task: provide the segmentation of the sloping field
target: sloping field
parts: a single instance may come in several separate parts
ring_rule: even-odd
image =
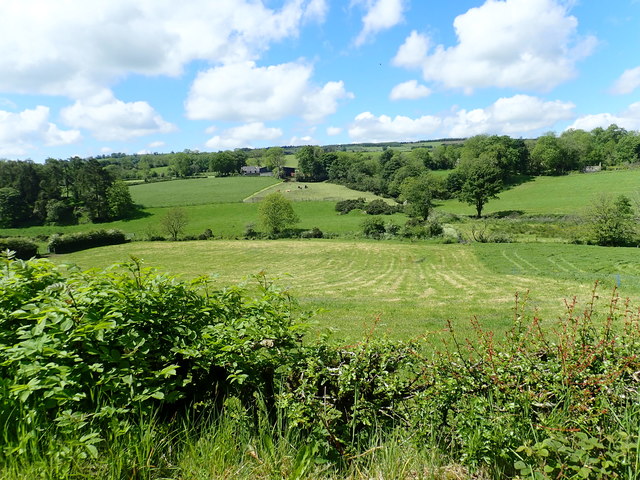
[[[130,191],[134,202],[142,205],[146,208],[200,205],[214,203],[223,203],[240,202],[245,198],[271,185],[278,184],[279,180],[269,177],[209,177],[143,184],[131,186]]]
[[[528,307],[551,324],[563,312],[564,300],[576,296],[583,306],[589,298],[596,279],[603,281],[601,292],[603,298],[609,298],[613,286],[619,281],[621,295],[640,298],[640,253],[635,249],[610,249],[598,247],[559,245],[534,246],[523,244],[483,245],[435,245],[364,241],[322,241],[214,241],[167,243],[137,243],[102,248],[56,257],[54,261],[78,263],[82,268],[99,267],[126,260],[130,254],[144,259],[148,265],[188,277],[215,274],[215,283],[222,286],[241,281],[251,275],[263,271],[280,285],[288,288],[304,307],[323,310],[317,317],[319,327],[334,327],[337,331],[336,338],[347,341],[360,338],[378,320],[380,330],[395,338],[404,338],[425,334],[437,334],[445,328],[447,319],[451,319],[464,331],[473,315],[481,324],[498,332],[507,329],[513,317],[514,294],[529,292]]]
[[[371,201],[376,199],[383,198],[369,192],[363,192],[350,189],[344,186],[331,183],[291,182],[274,185],[266,189],[256,193],[245,199],[245,202],[259,202],[267,195],[276,191],[280,192],[287,198],[292,201],[326,201],[335,202],[347,199],[356,199],[362,196],[367,201]]]
[[[624,194],[633,197],[640,189],[640,169],[633,170],[609,171],[586,174],[576,173],[564,176],[554,177],[536,177],[533,181],[527,182],[500,193],[498,199],[490,200],[483,211],[483,215],[501,211],[520,210],[528,214],[582,214],[598,193]],[[476,214],[474,207],[455,200],[447,200],[440,205],[439,209],[453,213],[468,215]]]

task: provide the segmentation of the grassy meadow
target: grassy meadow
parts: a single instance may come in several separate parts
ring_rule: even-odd
[[[464,331],[474,315],[486,327],[498,332],[503,331],[511,324],[516,293],[523,297],[529,291],[528,307],[552,325],[565,301],[575,297],[582,306],[589,299],[596,280],[601,282],[600,294],[608,298],[617,283],[622,296],[640,299],[640,251],[632,248],[615,248],[554,244],[414,244],[395,242],[332,240],[281,240],[277,241],[212,241],[135,243],[90,250],[53,257],[56,262],[75,263],[84,269],[107,266],[127,259],[131,255],[144,259],[146,265],[189,278],[205,275],[212,275],[215,283],[222,286],[247,280],[252,274],[264,272],[278,284],[289,289],[305,308],[322,310],[316,317],[318,328],[330,327],[336,330],[336,339],[348,341],[360,339],[377,322],[378,331],[400,339],[438,332],[451,320]]]
[[[382,198],[370,192],[362,192],[353,190],[341,185],[330,183],[293,182],[291,183],[279,183],[268,187],[252,195],[245,199],[246,202],[259,202],[267,195],[271,193],[278,192],[282,193],[286,198],[293,202],[315,201],[330,202],[335,202],[346,199],[364,198],[368,202]],[[385,199],[389,202],[397,203],[389,199]]]
[[[640,186],[640,168],[631,170],[605,171],[591,174],[575,173],[558,177],[544,176],[536,177],[532,180],[510,188],[500,193],[498,199],[489,200],[483,211],[483,216],[498,212],[515,211],[533,215],[553,215],[580,214],[584,212],[598,192],[607,192],[615,195],[622,194],[629,196],[636,195]],[[475,210],[473,206],[462,203],[457,200],[443,201],[438,207],[439,210],[462,215],[475,215]]]
[[[239,202],[258,191],[278,183],[278,180],[272,177],[208,177],[142,184],[130,187],[131,196],[134,202],[147,208],[200,205],[215,203],[228,203]]]

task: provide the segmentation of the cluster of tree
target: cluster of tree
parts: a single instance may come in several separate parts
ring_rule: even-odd
[[[124,218],[132,212],[134,207],[127,185],[116,179],[95,159],[85,160],[75,157],[68,160],[47,159],[44,164],[37,164],[30,161],[0,161],[0,227],[6,228],[29,224],[72,224],[80,221],[101,222]]]

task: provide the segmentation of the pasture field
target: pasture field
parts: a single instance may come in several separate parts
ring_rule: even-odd
[[[558,177],[543,176],[501,192],[498,199],[489,200],[483,211],[483,215],[504,211],[521,211],[527,214],[582,214],[599,192],[606,192],[614,195],[623,194],[630,196],[636,195],[640,188],[640,169],[632,170],[608,171],[588,174],[576,173]],[[453,200],[448,200],[440,203],[437,209],[452,213],[466,215],[475,215],[475,207]]]
[[[208,228],[212,230],[215,236],[230,239],[243,237],[247,224],[254,224],[255,228],[260,231],[258,211],[258,203],[216,203],[205,205],[194,205],[185,207],[188,218],[188,223],[184,231],[184,235],[198,235]],[[36,237],[40,235],[47,236],[56,233],[62,234],[97,229],[119,229],[132,236],[133,240],[144,239],[153,235],[167,235],[161,231],[161,219],[170,208],[147,208],[139,218],[100,224],[89,224],[65,226],[37,226],[26,228],[0,229],[0,235]],[[346,215],[339,215],[335,210],[335,202],[306,201],[293,203],[293,207],[301,221],[295,228],[305,230],[317,227],[326,234],[341,236],[357,236],[361,230],[361,225],[367,215],[360,211],[353,211]],[[403,213],[384,217],[402,226],[408,219]]]
[[[377,323],[377,331],[402,339],[423,335],[440,335],[449,319],[463,332],[469,332],[471,318],[475,316],[483,326],[499,333],[511,325],[516,292],[522,297],[529,291],[527,306],[549,325],[554,323],[566,302],[575,296],[582,307],[589,300],[596,280],[600,281],[599,293],[606,302],[618,282],[620,296],[640,300],[640,251],[632,248],[609,248],[573,245],[495,244],[449,245],[337,240],[283,240],[279,241],[212,241],[135,243],[108,247],[52,257],[56,262],[77,264],[84,269],[100,267],[127,260],[132,255],[145,260],[146,265],[189,278],[213,274],[214,283],[223,286],[242,281],[259,272],[264,272],[278,284],[290,290],[305,308],[321,310],[316,318],[318,328],[330,327],[336,330],[335,338],[340,341],[362,339],[363,335]]]
[[[267,195],[274,192],[279,191],[288,199],[295,202],[302,201],[318,201],[335,202],[347,199],[355,199],[361,197],[369,202],[373,200],[383,198],[372,193],[353,190],[341,185],[325,182],[318,183],[304,182],[292,182],[273,185],[252,195],[245,199],[246,202],[259,202]],[[396,203],[396,202],[385,198],[384,201]]]
[[[215,203],[225,203],[240,202],[245,198],[262,189],[278,183],[279,180],[269,177],[209,177],[142,184],[130,187],[131,196],[134,202],[147,208],[200,205]]]

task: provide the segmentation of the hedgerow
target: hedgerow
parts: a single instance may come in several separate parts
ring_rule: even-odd
[[[15,237],[9,237],[5,238],[0,238],[0,252],[7,250],[14,251],[16,258],[27,259],[37,256],[38,250],[38,245],[31,240],[25,238]]]
[[[122,231],[114,229],[108,230],[95,230],[84,232],[80,232],[62,235],[53,235],[50,240],[48,246],[49,252],[58,254],[75,252],[81,250],[103,246],[121,244],[127,242],[126,235]]]

